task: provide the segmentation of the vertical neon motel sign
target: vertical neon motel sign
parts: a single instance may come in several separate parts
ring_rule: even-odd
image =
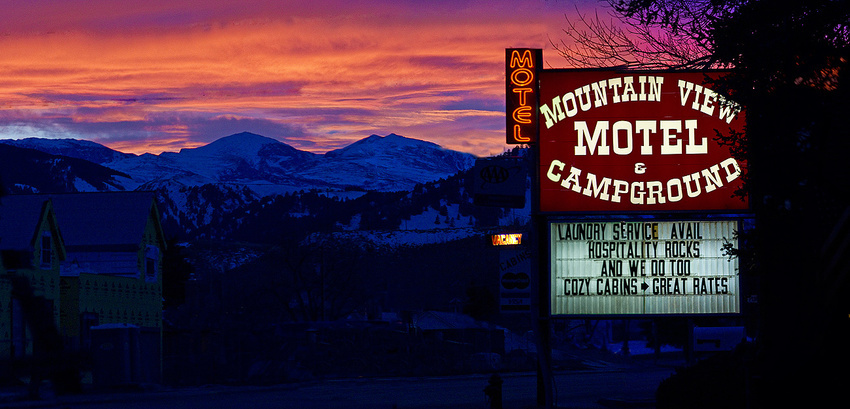
[[[506,49],[506,112],[506,144],[523,144],[537,142],[539,126],[538,113],[539,85],[539,73],[542,67],[542,49]]]

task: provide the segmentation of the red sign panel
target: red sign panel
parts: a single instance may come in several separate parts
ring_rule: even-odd
[[[542,68],[542,49],[506,49],[506,144],[523,144],[537,142],[538,124],[537,107],[539,88],[539,73]]]
[[[745,121],[742,107],[718,94],[706,84],[707,75],[722,75],[697,72],[631,72],[592,70],[567,71],[541,70],[540,75],[539,125],[540,133],[540,210],[544,212],[626,212],[730,210],[747,210],[750,204],[733,193],[742,186],[741,172],[745,164],[733,158],[728,147],[716,143],[717,132],[743,131]]]

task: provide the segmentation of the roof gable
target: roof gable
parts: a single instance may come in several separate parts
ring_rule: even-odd
[[[96,248],[116,250],[135,250],[142,241],[147,224],[152,217],[159,223],[153,192],[91,192],[89,193],[78,193],[47,195],[21,195],[41,197],[49,196],[53,203],[57,220],[66,246],[69,250],[83,248]]]
[[[42,197],[2,196],[0,200],[0,249],[7,250],[33,250],[35,236],[38,232],[48,198]]]
[[[5,251],[32,253],[35,249],[41,232],[46,231],[56,240],[58,255],[60,259],[65,259],[65,247],[61,236],[52,202],[48,197],[27,196],[6,196],[0,197],[0,250]]]

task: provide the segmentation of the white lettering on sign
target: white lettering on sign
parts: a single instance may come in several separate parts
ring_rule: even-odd
[[[615,104],[634,102],[661,102],[664,77],[660,76],[638,76],[638,88],[634,83],[634,76],[607,79],[581,86],[561,96],[554,96],[550,103],[543,103],[540,107],[540,113],[544,118],[546,128],[549,129],[562,120],[576,116],[580,112],[587,112],[594,108]],[[682,106],[690,105],[691,109],[712,116],[716,114],[718,119],[730,123],[742,109],[740,105],[723,97],[713,90],[685,80],[679,80],[677,85],[679,90],[680,102]]]
[[[664,80],[662,76],[642,76],[637,76],[638,84],[635,88],[634,76],[624,77],[617,77],[599,81],[579,87],[561,96],[557,96],[552,99],[551,104],[541,104],[540,113],[544,116],[547,129],[563,119],[577,115],[579,111],[585,112],[609,104],[609,94],[611,103],[616,104],[628,102],[661,102],[661,88]]]
[[[574,121],[574,128],[577,138],[574,154],[578,156],[595,155],[630,155],[638,145],[640,155],[699,155],[708,153],[707,136],[697,136],[697,119],[666,119],[662,120],[620,120],[612,123],[606,120],[589,123],[585,121]],[[634,84],[634,77],[610,78],[579,87],[561,96],[554,97],[550,103],[541,105],[540,112],[544,117],[547,130],[564,119],[573,117],[579,113],[610,104],[608,95],[612,104],[631,102],[661,102],[663,77],[637,76],[638,88]],[[730,123],[742,109],[738,104],[724,99],[715,91],[685,80],[678,80],[678,86],[681,105],[710,116],[716,113],[718,119]]]
[[[595,70],[543,70],[540,75],[541,87],[539,114],[539,205],[542,212],[579,212],[733,210],[749,210],[749,204],[743,181],[747,164],[721,136],[744,132],[745,115],[742,106],[728,99],[710,85],[725,74],[700,72],[656,72],[645,74]]]
[[[546,176],[551,181],[557,183],[562,187],[587,196],[610,202],[619,203],[625,199],[635,205],[654,205],[680,201],[686,196],[693,199],[704,193],[709,193],[737,179],[741,174],[741,169],[737,161],[733,158],[727,158],[721,162],[700,171],[663,181],[632,182],[606,177],[600,177],[587,171],[582,177],[582,170],[571,166],[565,173],[566,163],[557,159],[550,162]]]
[[[697,120],[638,120],[633,123],[625,120],[616,121],[613,125],[608,121],[597,121],[593,126],[592,133],[586,121],[574,121],[574,128],[577,134],[577,144],[573,153],[578,156],[593,155],[605,156],[611,154],[612,150],[609,146],[609,127],[613,146],[613,154],[618,155],[628,155],[632,153],[635,145],[634,139],[638,139],[640,146],[639,155],[652,155],[656,153],[652,141],[660,140],[660,155],[695,154],[704,154],[708,153],[707,137],[696,138]]]
[[[717,221],[641,221],[553,223],[551,227],[551,296],[552,314],[559,315],[631,314],[672,314],[739,313],[738,263],[736,258],[730,258],[724,249],[731,245],[735,247],[733,239],[737,225],[735,220]]]

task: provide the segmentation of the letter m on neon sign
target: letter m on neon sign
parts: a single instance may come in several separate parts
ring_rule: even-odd
[[[510,55],[509,68],[513,69],[518,68],[525,68],[534,69],[535,67],[534,61],[532,55],[532,50],[528,49],[522,50],[512,49]],[[522,52],[522,55],[519,54]]]

